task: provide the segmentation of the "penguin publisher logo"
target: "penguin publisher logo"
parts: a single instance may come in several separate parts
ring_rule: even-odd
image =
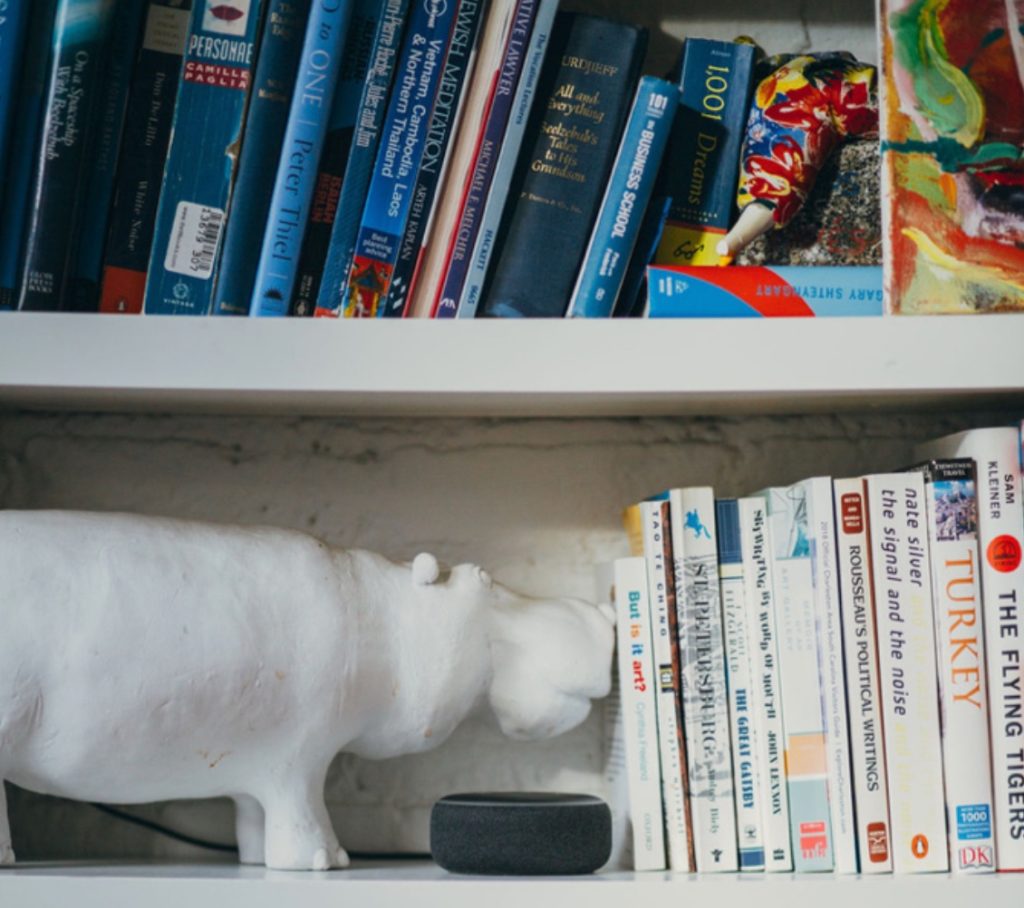
[[[207,0],[203,18],[202,27],[204,31],[241,37],[246,34],[250,14],[251,0]]]

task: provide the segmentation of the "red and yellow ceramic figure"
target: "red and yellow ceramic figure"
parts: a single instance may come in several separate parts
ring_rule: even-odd
[[[1024,0],[881,0],[882,56],[883,219],[887,301],[890,312],[976,312],[1024,310]]]
[[[766,64],[775,68],[756,88],[748,122],[737,203],[742,215],[718,249],[727,260],[762,232],[787,225],[803,205],[826,158],[840,142],[849,137],[862,137],[877,134],[878,116],[875,68],[844,52],[773,57]]]

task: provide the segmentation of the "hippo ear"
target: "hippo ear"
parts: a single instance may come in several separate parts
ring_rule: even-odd
[[[412,579],[414,584],[419,585],[429,585],[435,583],[438,579],[440,575],[440,568],[436,557],[428,553],[419,553],[412,562]]]

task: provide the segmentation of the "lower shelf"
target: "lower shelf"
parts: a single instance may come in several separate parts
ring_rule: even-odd
[[[223,864],[29,864],[0,870],[0,906],[41,908],[114,908],[144,905],[148,908],[260,908],[283,905],[310,908],[342,905],[381,908],[460,908],[485,904],[490,908],[513,908],[585,904],[590,908],[620,908],[628,904],[652,908],[709,905],[731,908],[752,904],[762,908],[816,908],[824,903],[830,908],[904,908],[908,905],[951,908],[982,904],[987,908],[1019,908],[1024,902],[1024,874],[998,874],[968,877],[943,874],[908,876],[841,877],[830,874],[687,875],[660,873],[602,873],[581,877],[486,878],[451,875],[428,862],[358,864],[343,872],[286,872]]]

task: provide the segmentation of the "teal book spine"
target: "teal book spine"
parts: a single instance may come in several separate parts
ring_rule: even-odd
[[[210,309],[228,207],[237,172],[238,155],[256,59],[256,43],[264,0],[232,0],[231,5],[215,0],[197,0],[193,6],[148,269],[144,305],[145,314],[207,315]]]

